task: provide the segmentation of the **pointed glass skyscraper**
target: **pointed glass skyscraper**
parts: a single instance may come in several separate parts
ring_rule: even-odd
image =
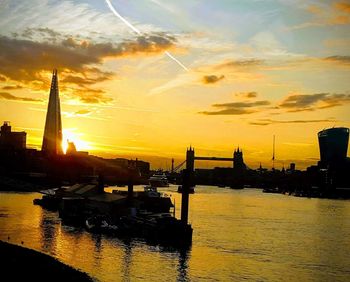
[[[42,152],[48,155],[56,155],[63,154],[62,145],[62,129],[61,116],[58,83],[57,72],[56,68],[53,72],[49,100],[44,133],[42,147]]]

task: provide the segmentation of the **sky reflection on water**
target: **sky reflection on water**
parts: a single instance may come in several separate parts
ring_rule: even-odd
[[[9,236],[11,242],[18,244],[23,241],[25,246],[48,253],[66,263],[82,270],[102,281],[196,281],[200,280],[237,281],[249,280],[258,281],[278,281],[282,279],[286,281],[348,281],[350,277],[348,266],[350,262],[350,223],[348,219],[350,214],[350,201],[298,198],[289,196],[266,194],[254,189],[234,190],[210,187],[197,187],[196,193],[190,196],[190,220],[194,229],[192,246],[187,252],[148,244],[139,239],[124,240],[106,235],[88,233],[84,229],[62,225],[56,213],[47,211],[32,204],[32,200],[41,195],[33,193],[0,193],[0,239],[7,241]],[[166,192],[172,195],[172,200],[176,202],[176,215],[179,216],[180,194],[176,193],[176,187],[170,187]]]

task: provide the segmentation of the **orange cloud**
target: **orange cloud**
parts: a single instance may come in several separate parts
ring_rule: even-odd
[[[279,106],[281,108],[285,108],[289,112],[313,111],[318,109],[322,109],[335,107],[350,103],[350,94],[342,94],[320,93],[315,94],[307,95],[300,95],[298,94],[289,96],[280,103]]]
[[[20,85],[8,85],[1,88],[4,90],[16,90],[21,89],[24,87]]]
[[[346,56],[334,55],[335,56],[330,56],[323,59],[325,61],[326,61],[342,65],[345,65],[350,66],[350,56]]]
[[[208,75],[204,76],[202,80],[204,84],[214,84],[218,82],[223,79],[224,79],[225,76],[223,75],[219,76],[213,75]]]
[[[323,12],[323,11],[319,6],[315,5],[311,5],[307,7],[307,9],[310,13],[315,14],[322,14]]]
[[[72,72],[84,74],[88,71],[92,71],[92,65],[101,64],[105,58],[112,57],[119,57],[143,54],[149,54],[158,53],[168,49],[174,46],[175,38],[167,35],[159,34],[155,35],[149,35],[139,36],[135,41],[127,40],[118,44],[113,44],[109,42],[101,43],[95,43],[84,40],[77,41],[71,37],[66,38],[54,44],[54,41],[46,42],[41,42],[24,39],[11,38],[4,36],[0,36],[0,75],[15,81],[26,81],[41,80],[40,72],[45,71],[50,71],[54,68],[61,70],[67,70]],[[99,73],[106,74],[104,72],[98,69]]]
[[[320,5],[311,5],[306,8],[307,11],[313,15],[313,19],[311,21],[302,23],[291,27],[290,26],[289,30],[301,29],[311,27],[318,27],[330,25],[330,26],[335,25],[345,25],[350,23],[350,4],[346,2],[337,2],[332,5],[328,4]]]
[[[328,39],[324,41],[325,46],[327,46],[329,48],[342,47],[346,47],[350,46],[350,39],[340,38],[336,39]]]
[[[244,92],[236,93],[235,96],[237,96],[245,98],[256,98],[258,95],[258,93],[253,91],[249,92]]]
[[[336,15],[338,16],[335,16],[329,19],[329,24],[332,25],[342,25],[350,23],[350,17],[348,16],[340,15]]]
[[[340,11],[347,13],[349,13],[350,15],[350,3],[344,2],[338,2],[340,3],[336,3],[335,2],[334,7]]]
[[[40,99],[31,98],[27,97],[18,97],[6,92],[0,92],[0,99],[16,101],[33,102],[42,102],[42,100]]]
[[[254,101],[248,101],[227,103],[213,104],[212,107],[217,108],[217,111],[205,111],[199,112],[200,114],[211,115],[236,115],[249,114],[271,110],[284,110],[287,112],[293,112],[312,111],[346,105],[350,103],[350,94],[327,93],[307,94],[293,94],[288,96],[281,102],[272,106],[271,102],[266,100]],[[259,120],[256,125],[266,125],[272,123],[265,120]],[[248,98],[250,94],[254,97],[256,93],[255,92],[248,92],[246,96]],[[293,123],[299,123],[294,121]]]
[[[217,68],[235,68],[250,67],[262,65],[265,62],[262,60],[254,58],[250,59],[232,60],[230,60],[218,65]]]
[[[91,113],[91,111],[86,109],[81,109],[83,110],[79,110],[74,113],[77,115],[87,115]]]
[[[113,99],[112,98],[105,95],[105,91],[104,91],[100,89],[95,89],[84,87],[86,88],[78,89],[73,89],[73,90],[69,95],[70,98],[78,98],[80,102],[88,104],[96,104],[100,103],[103,104],[107,104],[113,101]]]
[[[312,123],[318,123],[331,122],[333,123],[338,121],[334,119],[324,119],[306,120],[280,120],[264,119],[260,119],[260,120],[249,122],[249,124],[254,125],[264,126],[272,124],[293,124]]]
[[[66,83],[78,85],[78,86],[82,87],[86,85],[90,85],[105,81],[110,79],[112,75],[111,73],[106,73],[102,75],[95,77],[87,77],[75,75],[66,75],[61,81],[62,83]]]
[[[140,36],[133,40],[125,40],[119,43],[103,42],[94,42],[90,40],[80,39],[76,39],[70,36],[66,36],[50,29],[33,29],[27,28],[23,33],[14,37],[0,36],[0,81],[20,82],[29,88],[40,90],[47,89],[47,74],[54,68],[59,69],[61,79],[60,87],[63,91],[68,84],[70,92],[74,91],[81,101],[87,103],[107,103],[113,100],[109,97],[105,96],[103,89],[94,89],[89,87],[101,82],[112,79],[114,73],[103,71],[100,66],[106,58],[115,58],[128,56],[151,55],[163,52],[168,49],[174,48],[176,39],[169,35],[161,33]],[[45,35],[49,36],[50,40],[44,41],[36,41],[32,38],[42,38]],[[15,90],[10,85],[4,90]]]
[[[236,102],[230,103],[214,104],[211,106],[219,109],[221,110],[215,111],[206,111],[200,112],[200,114],[211,115],[236,115],[249,114],[254,113],[259,111],[258,107],[270,105],[270,101],[262,100],[264,101],[246,102]]]

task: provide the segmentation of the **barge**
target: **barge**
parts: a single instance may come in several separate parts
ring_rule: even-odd
[[[103,182],[92,183],[76,184],[69,187],[63,187],[52,190],[42,191],[43,195],[42,199],[35,199],[33,204],[38,204],[45,208],[52,210],[57,210],[62,221],[67,224],[80,225],[85,226],[88,231],[112,234],[116,236],[127,237],[140,237],[158,243],[164,243],[179,246],[187,246],[191,244],[193,228],[187,222],[188,215],[184,216],[184,212],[188,214],[188,199],[185,203],[185,206],[182,206],[181,219],[175,218],[175,208],[170,198],[158,192],[157,188],[149,186],[145,187],[144,191],[133,191],[133,185],[129,183],[127,191],[123,191],[115,190],[111,193],[104,191]],[[187,193],[187,199],[189,190],[185,189],[182,196]]]

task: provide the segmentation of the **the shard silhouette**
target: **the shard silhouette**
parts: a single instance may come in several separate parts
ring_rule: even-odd
[[[59,92],[57,75],[57,71],[58,70],[54,69],[52,79],[49,100],[46,118],[45,128],[44,133],[42,147],[42,152],[48,155],[56,155],[63,154],[62,145],[62,131],[61,114],[60,107]]]

